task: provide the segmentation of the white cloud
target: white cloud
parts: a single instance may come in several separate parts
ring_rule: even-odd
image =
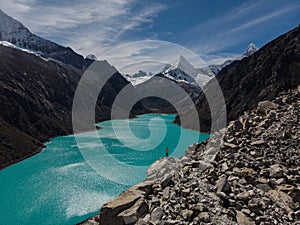
[[[153,19],[157,14],[166,9],[165,5],[154,3],[150,3],[144,6],[139,7],[133,12],[133,8],[138,2],[138,0],[91,0],[85,1],[79,0],[67,1],[69,0],[61,1],[56,0],[47,2],[36,0],[8,0],[0,6],[3,10],[23,23],[33,32],[43,37],[54,40],[60,44],[71,46],[76,51],[84,55],[92,53],[98,55],[117,43],[123,43],[122,34],[129,30],[140,29],[148,24],[152,23]]]
[[[196,67],[204,67],[208,65],[205,61],[192,51],[184,47],[174,43],[170,42],[154,40],[144,40],[142,41],[132,42],[124,44],[112,49],[100,56],[103,59],[107,59],[109,63],[115,66],[120,72],[125,74],[127,73],[132,74],[140,70],[148,72],[160,72],[163,66],[167,64],[176,62],[179,58],[180,54],[186,58]]]
[[[286,7],[274,12],[270,13],[266,15],[261,15],[263,16],[254,19],[246,23],[232,29],[230,32],[234,32],[239,31],[264,22],[286,13],[293,11],[299,8],[300,6],[300,4],[296,5],[289,5]]]
[[[226,11],[221,15],[212,19],[199,24],[199,25],[189,31],[189,35],[192,36],[199,35],[198,42],[193,44],[192,47],[198,54],[208,56],[216,53],[220,54],[220,52],[246,41],[251,42],[253,38],[265,29],[263,23],[272,19],[283,17],[290,12],[296,10],[300,7],[300,3],[291,3],[285,4],[285,2],[274,2],[274,4],[270,4],[270,1],[247,1],[238,7],[228,11]],[[224,57],[220,56],[220,60]]]
[[[203,58],[207,64],[208,65],[218,65],[223,63],[227,60],[230,60],[238,58],[241,54],[233,53],[229,54],[230,53],[226,54],[222,54],[214,55],[206,54],[208,55],[199,56]]]
[[[21,21],[35,33],[41,36],[55,41],[60,44],[72,47],[73,49],[83,55],[94,54],[100,59],[105,59],[105,52],[121,44],[142,39],[157,39],[158,33],[149,33],[149,37],[141,34],[147,33],[148,29],[154,22],[159,13],[167,9],[166,5],[155,3],[151,1],[142,6],[138,0],[54,0],[50,1],[42,0],[6,0],[1,3],[1,8],[6,12]],[[216,64],[221,63],[230,58],[234,58],[242,52],[227,54],[221,53],[243,42],[249,41],[261,32],[263,28],[259,25],[266,21],[285,15],[290,12],[299,8],[299,3],[286,3],[282,1],[277,1],[273,4],[270,4],[271,0],[268,1],[247,1],[230,10],[224,11],[224,13],[209,20],[205,20],[189,30],[185,30],[180,33],[176,33],[177,42],[185,44],[199,55],[209,64]],[[163,51],[167,52],[165,61],[169,63],[177,59],[181,53],[160,47],[159,48],[143,44],[143,46],[124,46],[114,53],[114,59],[119,59],[118,66],[129,65],[133,56],[134,62],[147,61],[148,59],[147,54],[163,56]],[[164,32],[166,37],[171,34],[172,30]],[[249,32],[252,27],[256,28]],[[174,57],[169,58],[172,53]]]

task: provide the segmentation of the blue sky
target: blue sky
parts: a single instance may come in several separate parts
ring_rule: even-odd
[[[294,0],[262,0],[258,1],[216,0],[159,0],[140,0],[54,0],[50,1],[40,0],[5,0],[0,7],[8,14],[19,20],[33,32],[43,37],[72,48],[83,55],[94,54],[98,56],[116,46],[133,41],[148,40],[162,40],[176,43],[190,49],[210,63],[219,63],[228,58],[233,58],[245,51],[249,43],[253,42],[259,47],[298,25],[300,21],[300,1]]]

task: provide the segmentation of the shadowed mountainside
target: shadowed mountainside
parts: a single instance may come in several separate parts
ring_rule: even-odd
[[[227,120],[231,121],[242,115],[244,111],[252,109],[261,101],[266,100],[272,100],[282,91],[288,90],[297,87],[300,83],[300,25],[294,29],[278,37],[264,46],[255,53],[249,57],[245,58],[240,61],[236,61],[222,69],[216,77],[223,92],[227,109]],[[211,117],[211,112],[208,103],[204,94],[200,93],[198,100],[196,104],[198,109],[201,131],[210,132]],[[205,86],[204,90],[209,90],[212,80]],[[180,123],[178,116],[175,120],[176,123]],[[214,111],[213,113],[217,115],[221,112]]]
[[[52,61],[12,48],[0,46],[0,100],[1,104],[0,119],[13,129],[18,129],[17,133],[25,133],[33,139],[43,142],[54,136],[64,135],[72,133],[72,117],[71,113],[74,94],[78,83],[82,75],[81,71],[69,65]],[[116,96],[123,87],[129,84],[117,71],[108,81],[104,86],[98,98],[96,110],[96,122],[110,119],[110,110]],[[19,161],[37,152],[40,147],[40,143],[31,145],[31,150],[22,147],[11,142],[12,149],[8,158],[2,157],[0,162],[1,168],[14,162]],[[5,140],[6,130],[4,130],[0,139],[1,147],[1,152],[9,152],[11,149],[6,147]],[[28,142],[28,136],[22,135],[23,142]],[[102,63],[110,66],[105,60]]]
[[[166,100],[171,100],[170,98],[177,98],[179,94],[174,90],[167,90],[173,93],[171,95],[167,95],[167,91],[166,88],[172,88],[167,83],[170,82],[175,85],[179,86],[178,88],[183,90],[195,102],[201,90],[201,88],[192,84],[186,82],[178,81],[171,79],[160,73],[154,76],[148,80],[136,86],[138,88],[154,93],[159,94],[159,92],[162,94],[166,94],[166,99],[161,98],[157,97],[148,97],[143,99],[139,102],[142,106],[144,113],[154,112],[152,113],[175,113],[177,112],[174,106]],[[154,82],[156,84],[153,86]],[[182,101],[185,99],[181,99]],[[165,86],[168,85],[168,87]]]
[[[41,142],[33,138],[21,131],[16,128],[10,126],[4,122],[0,122],[0,169],[22,160],[23,159],[33,155],[39,152],[44,146]]]

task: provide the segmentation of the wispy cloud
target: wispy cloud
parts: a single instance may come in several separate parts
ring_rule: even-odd
[[[151,23],[153,19],[153,17],[157,16],[158,13],[167,8],[166,7],[165,5],[158,4],[154,4],[150,7],[148,7],[144,9],[140,12],[137,12],[137,14],[133,15],[132,16],[129,23],[125,24],[122,28],[117,34],[115,38],[118,38],[120,35],[129,30],[135,29],[141,25],[142,24],[147,23]]]
[[[296,10],[300,7],[300,4],[295,4],[297,5],[288,5],[287,7],[277,10],[279,11],[272,12],[266,15],[264,15],[260,17],[254,19],[246,23],[234,28],[228,32],[234,32],[242,30],[250,27],[253,26],[257,25],[274,18],[286,13]]]
[[[232,22],[237,21],[242,18],[250,14],[253,14],[254,11],[258,11],[256,10],[262,6],[261,1],[252,1],[248,2],[245,2],[241,4],[237,7],[233,9],[225,11],[227,10],[225,9],[224,13],[219,15],[219,16],[212,18],[212,19],[201,22],[196,26],[189,31],[195,31],[200,32],[204,30],[210,30],[217,27],[222,28],[222,27],[230,25]]]
[[[233,9],[226,11],[219,16],[207,21],[202,22],[197,26],[189,31],[190,37],[196,34],[200,34],[198,42],[193,44],[192,47],[197,53],[205,57],[219,53],[219,57],[219,59],[212,57],[216,61],[222,61],[224,58],[220,52],[239,44],[247,40],[249,41],[265,28],[263,23],[273,19],[277,19],[293,11],[299,10],[300,4],[297,2],[285,4],[283,2],[279,2],[283,4],[278,4],[278,0],[273,6],[271,1],[248,1]],[[257,26],[255,30],[251,29],[255,26]],[[208,35],[211,38],[207,38]],[[235,56],[235,53],[231,54]]]
[[[95,54],[101,59],[105,58],[105,52],[115,47],[129,42],[161,38],[173,41],[191,49],[209,64],[221,63],[242,53],[249,43],[254,40],[262,40],[259,44],[263,44],[285,29],[278,30],[270,35],[265,31],[268,26],[273,23],[272,28],[278,26],[278,22],[286,21],[289,15],[299,10],[300,5],[298,1],[288,0],[284,1],[276,0],[248,0],[241,3],[220,3],[220,7],[215,7],[210,3],[199,3],[199,5],[209,6],[212,11],[212,16],[202,17],[189,14],[190,3],[179,1],[171,1],[167,5],[156,2],[160,1],[120,0],[54,0],[50,1],[38,0],[6,0],[1,3],[1,9],[21,21],[35,33],[63,45],[70,46],[76,51],[84,55]],[[148,44],[135,46],[125,45],[120,52],[115,52],[114,59],[119,59],[119,65],[127,64],[133,57],[138,61],[147,60],[146,54],[163,55],[164,48],[152,48]],[[168,55],[174,54],[175,59],[179,57],[180,53],[167,49]],[[264,33],[264,39],[257,38]],[[171,62],[173,57],[165,60]],[[295,20],[298,16],[290,17]],[[175,11],[177,6],[179,10]],[[192,28],[188,27],[193,24]]]
[[[205,61],[192,51],[182,46],[178,45],[174,43],[156,40],[144,40],[142,41],[132,42],[125,44],[119,46],[105,53],[101,56],[106,59],[113,65],[122,73],[126,74],[127,73],[132,74],[140,70],[153,73],[160,72],[163,67],[167,64],[173,63],[179,60],[179,58],[181,55],[188,59],[191,64],[196,67],[203,67],[208,66]]]
[[[242,54],[238,53],[220,53],[218,54],[210,54],[200,55],[201,58],[205,61],[207,65],[218,65],[223,63],[227,60],[232,60],[237,58]]]
[[[21,21],[24,21],[26,25],[35,33],[47,38],[58,41],[61,44],[70,46],[75,50],[83,54],[93,53],[99,55],[108,48],[124,41],[121,36],[130,30],[146,28],[160,12],[166,9],[166,5],[155,3],[151,3],[137,7],[138,0],[89,0],[85,1],[79,0],[67,1],[60,1],[56,0],[47,2],[36,0],[8,0],[1,4],[1,8],[9,14]]]

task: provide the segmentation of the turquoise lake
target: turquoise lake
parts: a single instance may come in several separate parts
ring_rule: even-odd
[[[90,132],[79,134],[80,143],[79,148],[74,135],[57,137],[46,143],[46,148],[40,153],[30,158],[6,168],[0,171],[1,190],[0,195],[0,225],[32,225],[39,224],[56,225],[75,224],[97,213],[103,204],[116,196],[129,187],[142,181],[146,178],[146,168],[159,158],[164,157],[166,146],[170,149],[169,156],[181,157],[189,145],[207,139],[209,135],[190,130],[184,129],[172,123],[176,115],[147,114],[131,120],[114,120],[114,127],[119,133],[115,134],[111,120],[99,123],[101,129],[96,132]],[[124,128],[129,124],[131,132],[142,141],[138,143]]]

